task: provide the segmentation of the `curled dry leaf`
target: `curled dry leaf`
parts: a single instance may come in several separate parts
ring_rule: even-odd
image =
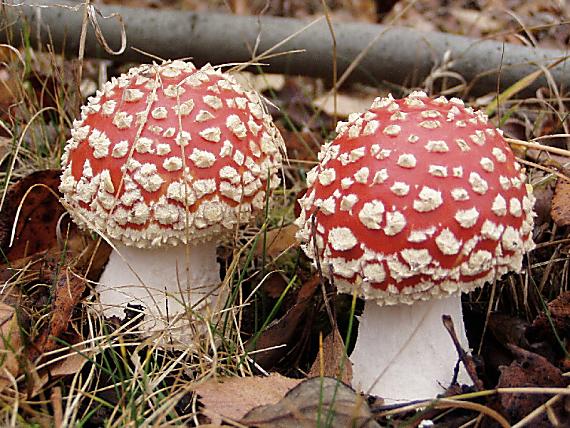
[[[518,387],[566,387],[569,381],[564,378],[560,370],[554,366],[544,357],[513,345],[508,345],[515,358],[510,366],[504,366],[500,368],[501,373],[497,388]],[[502,413],[512,422],[518,421],[548,400],[552,396],[545,394],[532,394],[521,392],[515,393],[500,393],[499,402],[502,408]],[[533,421],[533,427],[547,427],[551,426],[545,413]],[[563,413],[559,406],[550,409],[559,415]]]
[[[274,258],[281,254],[283,252],[291,248],[297,247],[298,243],[295,236],[299,228],[294,224],[290,224],[290,225],[268,231],[266,234],[265,243],[265,255]],[[263,256],[264,250],[263,239],[260,238],[257,243],[255,252],[257,256]]]
[[[559,226],[566,226],[570,225],[570,181],[559,179],[557,183],[552,201],[551,214],[553,221]]]
[[[344,341],[336,326],[331,333],[325,338],[321,349],[309,372],[309,377],[315,377],[324,376],[338,379],[347,384],[351,384],[352,380],[352,366],[346,354]]]
[[[20,331],[14,307],[0,303],[0,392],[12,383],[12,379],[18,375],[19,369],[18,357],[20,353],[21,342]]]
[[[355,427],[375,428],[380,426],[373,418],[367,403],[363,397],[357,394],[350,388],[336,379],[326,377],[324,378],[314,378],[304,381],[291,390],[276,404],[259,407],[252,410],[240,421],[250,426],[262,428],[284,428],[306,426]]]
[[[238,420],[245,416],[248,411],[258,406],[277,403],[291,389],[301,381],[295,379],[287,378],[276,373],[274,373],[267,377],[237,377],[212,379],[197,386],[195,390],[200,397],[200,400],[204,406],[202,413],[211,419],[213,423],[219,423],[224,419]]]
[[[57,170],[46,170],[35,172],[18,181],[8,189],[0,215],[0,247],[10,262],[48,249],[57,246],[57,236],[56,232],[60,217],[65,213],[65,209],[60,203],[58,197],[59,193],[58,189],[61,171]],[[9,246],[14,223],[18,209],[21,204],[21,209],[18,216],[13,245]],[[60,227],[65,230],[65,224]]]
[[[528,334],[531,338],[540,339],[548,338],[552,340],[557,335],[561,338],[568,338],[570,335],[570,291],[562,293],[555,299],[547,304],[549,315],[543,312],[538,315],[528,330]]]
[[[267,369],[273,367],[283,356],[289,350],[289,346],[278,346],[281,345],[290,345],[298,341],[298,337],[295,333],[303,320],[312,299],[320,283],[317,275],[302,285],[298,295],[294,306],[287,311],[283,317],[270,324],[258,337],[247,342],[246,347],[247,351],[260,350],[252,356],[258,364]]]

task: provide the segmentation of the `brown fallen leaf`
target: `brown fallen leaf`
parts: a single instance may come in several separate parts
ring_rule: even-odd
[[[552,200],[551,213],[552,218],[557,225],[561,227],[570,225],[570,182],[566,180],[558,179]]]
[[[309,372],[308,377],[330,377],[338,379],[347,384],[351,384],[352,380],[352,366],[345,351],[345,344],[336,326],[331,333],[324,339],[320,351]]]
[[[93,355],[93,351],[83,350],[81,352],[71,353],[64,358],[52,364],[47,365],[39,374],[38,378],[35,383],[30,397],[34,397],[41,391],[42,391],[47,382],[59,377],[71,375],[78,373],[89,360],[89,358]]]
[[[296,238],[296,234],[299,229],[294,223],[280,228],[268,231],[266,234],[265,243],[265,255],[273,258],[278,256],[283,252],[287,250],[298,246],[298,242]],[[257,243],[255,251],[255,254],[259,257],[263,255],[264,251],[263,239],[260,238]]]
[[[566,338],[570,337],[570,292],[567,291],[562,293],[555,299],[547,304],[549,316],[543,312],[539,314],[527,331],[527,335],[537,340],[547,338],[551,340],[556,340],[556,335],[561,338]]]
[[[336,379],[326,377],[305,380],[291,390],[276,404],[261,406],[250,411],[240,422],[260,428],[293,428],[305,426],[324,426],[336,428],[355,427],[375,428],[380,426],[373,418],[365,398],[357,394],[350,388]]]
[[[212,420],[214,424],[219,424],[224,419],[238,420],[244,417],[248,411],[258,406],[277,403],[289,390],[298,384],[300,380],[288,378],[273,372],[269,377],[235,377],[212,379],[196,387],[195,391],[200,396],[200,400],[204,406],[202,413]]]
[[[554,366],[544,357],[513,345],[508,345],[515,358],[510,366],[504,366],[500,368],[501,374],[496,388],[521,387],[566,387],[569,381],[564,378],[560,370]],[[499,398],[499,403],[502,408],[502,413],[512,422],[518,421],[548,400],[552,396],[547,394],[532,394],[522,392],[518,393],[500,393]],[[551,427],[545,412],[544,414],[533,420],[533,427]],[[559,405],[550,409],[560,416],[563,412]]]
[[[288,346],[278,346],[284,344],[288,345],[299,339],[295,334],[299,326],[320,283],[319,277],[315,276],[301,286],[297,299],[293,307],[288,310],[282,318],[273,322],[256,338],[250,339],[246,344],[247,351],[260,350],[252,356],[258,364],[268,370],[275,365],[288,350]]]
[[[20,354],[21,343],[20,331],[17,318],[15,312],[15,308],[4,303],[0,303],[0,392],[2,391],[12,383],[12,379],[18,375],[19,369],[18,357]]]
[[[9,261],[13,261],[48,249],[57,246],[57,236],[56,232],[61,215],[65,213],[65,209],[58,200],[59,193],[58,189],[61,171],[57,170],[45,170],[35,172],[18,181],[8,189],[0,214],[0,247]],[[19,213],[13,243],[9,246],[14,222],[20,205],[21,209]],[[66,230],[69,220],[60,225],[61,230]]]

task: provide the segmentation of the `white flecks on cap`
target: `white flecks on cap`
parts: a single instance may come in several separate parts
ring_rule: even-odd
[[[443,204],[443,200],[440,191],[431,188],[427,186],[423,186],[418,196],[419,199],[414,199],[413,203],[413,207],[416,211],[421,212],[425,212],[432,211],[436,209]]]
[[[448,173],[447,171],[447,167],[442,165],[429,165],[428,170],[429,173],[434,176],[439,177],[447,177]]]
[[[497,194],[493,201],[491,209],[494,214],[498,216],[505,216],[507,212],[507,207],[505,198],[500,194]]]
[[[416,166],[417,160],[416,162],[416,157],[412,154],[401,154],[398,159],[397,163],[400,167],[407,168],[413,168]]]
[[[445,228],[435,239],[436,244],[441,252],[445,255],[455,255],[459,253],[461,246],[462,242],[457,238],[449,228]]]
[[[219,142],[221,138],[221,132],[220,128],[216,127],[209,127],[199,132],[199,135],[206,140],[212,142]]]
[[[469,200],[469,194],[467,190],[463,188],[457,187],[459,188],[453,188],[451,191],[452,198],[456,201],[464,201]]]
[[[358,215],[360,222],[365,226],[370,229],[379,229],[382,227],[380,225],[383,219],[383,214],[385,209],[383,203],[379,200],[374,200],[364,203]]]
[[[354,174],[354,178],[356,182],[363,184],[367,183],[370,172],[370,171],[368,167],[362,167]]]
[[[469,176],[469,183],[471,184],[473,191],[482,195],[483,195],[487,192],[488,188],[488,184],[486,180],[481,177],[477,172],[471,172]]]
[[[458,210],[454,217],[457,222],[464,228],[469,228],[473,227],[476,223],[479,217],[479,211],[474,207],[469,209],[463,210]]]
[[[449,151],[449,148],[446,142],[442,140],[430,140],[426,143],[425,148],[428,152],[441,153],[445,153]]]
[[[401,126],[392,124],[393,125],[389,125],[384,128],[383,133],[386,135],[394,137],[399,135],[401,131]]]
[[[318,175],[318,180],[321,185],[326,186],[330,185],[332,183],[336,180],[336,173],[335,169],[331,168],[329,168],[322,170]]]
[[[395,194],[399,196],[405,196],[409,193],[410,187],[407,183],[398,181],[397,181],[393,183],[393,184],[390,188],[391,191]]]
[[[346,227],[334,227],[329,232],[328,240],[332,248],[337,251],[345,251],[349,250],[353,248],[357,245],[357,241],[355,237],[350,229]]]
[[[404,216],[401,212],[398,211],[386,212],[386,225],[383,230],[385,234],[389,236],[393,236],[401,232],[405,228],[406,224],[406,220]]]

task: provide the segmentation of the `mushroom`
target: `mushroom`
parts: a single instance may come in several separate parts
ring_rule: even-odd
[[[459,99],[431,98],[418,91],[399,101],[391,97],[377,98],[366,112],[350,115],[347,123],[340,122],[337,127],[338,136],[321,148],[318,165],[307,174],[307,193],[300,199],[299,238],[307,255],[314,259],[319,258],[325,275],[331,273],[339,292],[355,294],[366,300],[354,351],[350,356],[353,366],[353,386],[388,400],[426,399],[442,392],[451,381],[458,358],[449,335],[442,325],[442,314],[452,316],[462,346],[467,346],[462,316],[461,293],[476,289],[510,271],[520,272],[524,252],[532,249],[533,209],[534,200],[530,186],[525,184],[525,175],[499,130],[490,125],[485,114],[468,107]],[[458,380],[467,380],[463,368]]]
[[[178,60],[158,65],[141,65],[110,81],[82,109],[81,118],[75,121],[62,158],[63,171],[60,188],[74,221],[83,228],[95,231],[110,241],[115,248],[97,287],[106,316],[123,316],[125,306],[131,304],[144,306],[146,331],[163,328],[174,316],[213,302],[220,282],[219,266],[216,260],[216,245],[240,224],[248,223],[265,205],[266,191],[277,187],[283,141],[257,93],[245,89],[231,76],[208,65],[198,70],[191,63]]]

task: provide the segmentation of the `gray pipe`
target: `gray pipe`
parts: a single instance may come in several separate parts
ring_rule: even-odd
[[[335,23],[334,28],[336,37],[339,76],[369,43],[382,33],[359,65],[352,73],[349,80],[375,85],[384,81],[412,86],[421,83],[436,64],[440,63],[445,53],[449,52],[454,62],[452,70],[463,76],[472,87],[471,94],[476,95],[504,89],[541,66],[547,66],[557,59],[567,58],[568,52],[547,49],[531,48],[488,40],[482,40],[436,32],[423,32],[408,28],[358,23]],[[198,65],[208,62],[216,64],[251,60],[251,47],[259,42],[257,52],[265,51],[303,28],[309,22],[290,18],[239,16],[181,11],[145,9],[110,6],[97,6],[103,16],[107,16],[114,12],[119,13],[124,19],[128,43],[124,54],[112,57],[117,62],[150,62],[149,58],[129,48],[134,47],[162,58],[192,57]],[[39,8],[32,5],[78,4],[74,2],[38,0],[20,2],[20,6],[4,6],[5,21],[10,22],[11,39],[4,30],[0,34],[0,41],[17,44],[22,40],[20,33],[27,23],[33,44],[49,42],[48,29],[56,51],[64,50],[70,56],[77,56],[83,13],[81,7],[77,10],[59,7]],[[261,61],[270,65],[264,69],[269,72],[331,78],[333,55],[331,34],[325,20],[321,19],[280,47],[279,52],[302,49],[303,53],[294,53]],[[120,26],[115,19],[98,19],[102,32],[113,49],[120,47]],[[566,59],[550,71],[558,86],[570,88],[570,61]],[[98,43],[91,27],[87,36],[85,53],[87,57],[106,58],[111,57]],[[541,77],[525,91],[530,93],[547,84],[545,77]]]

